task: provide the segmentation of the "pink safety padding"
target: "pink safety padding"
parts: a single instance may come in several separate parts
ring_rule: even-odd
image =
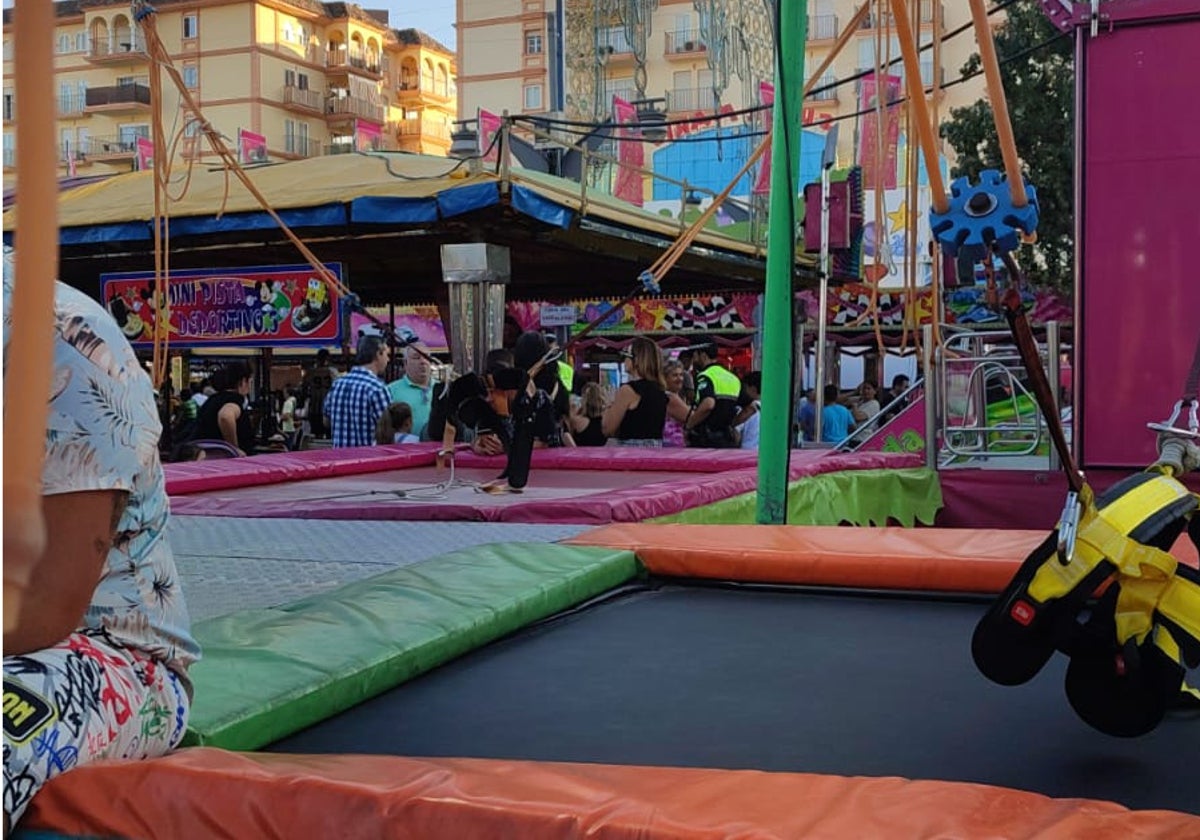
[[[352,459],[346,462],[320,460],[318,470],[294,469],[290,462],[251,471],[252,479],[171,497],[173,513],[187,515],[356,520],[429,521],[457,520],[532,523],[589,524],[640,521],[689,509],[753,491],[758,483],[752,452],[749,467],[743,454],[701,450],[636,455],[608,447],[536,451],[530,481],[523,493],[487,494],[465,487],[450,488],[441,499],[397,498],[393,490],[431,487],[449,476],[448,470],[435,470],[426,462],[403,467],[388,457]],[[800,450],[793,453],[790,480],[842,470],[893,469],[920,466],[918,455],[883,453],[845,454]],[[495,479],[503,468],[503,457],[486,458],[462,452],[456,459],[456,478],[477,483]],[[616,453],[603,472],[601,454]],[[273,473],[278,480],[269,484],[260,482]],[[696,471],[707,464],[709,472]]]

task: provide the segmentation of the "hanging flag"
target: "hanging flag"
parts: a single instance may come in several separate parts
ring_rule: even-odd
[[[757,180],[753,189],[753,195],[768,195],[770,191],[771,167],[771,147],[769,143],[759,163],[759,171]],[[774,98],[774,84],[763,80],[760,84],[760,103],[764,106],[773,106]],[[759,111],[764,126],[768,129],[773,123],[772,114],[770,110]]]
[[[151,170],[154,166],[154,157],[155,151],[153,142],[149,138],[138,136],[135,140],[135,166],[138,171]]]
[[[268,157],[266,136],[240,128],[238,130],[237,143],[239,163],[248,164],[267,162]]]
[[[618,167],[613,190],[614,197],[620,198],[640,207],[643,203],[643,176],[640,170],[644,163],[644,154],[640,131],[636,126],[638,120],[636,108],[632,104],[617,96],[613,96],[613,112],[614,122],[620,125],[633,124],[633,129],[618,129],[617,155]]]
[[[484,151],[482,160],[486,162],[497,162],[499,157],[499,141],[497,137],[502,125],[502,120],[500,116],[480,108],[477,112],[479,135],[479,148]]]
[[[900,120],[900,110],[898,105],[887,106],[886,103],[893,102],[900,97],[902,77],[890,75],[883,76],[882,86],[874,73],[861,79],[858,109],[867,112],[863,115],[859,137],[858,162],[863,170],[864,182],[867,189],[883,188],[894,189],[897,185],[897,167]],[[880,128],[876,109],[876,100],[881,91],[885,103],[883,132],[884,160],[878,162],[877,145]]]

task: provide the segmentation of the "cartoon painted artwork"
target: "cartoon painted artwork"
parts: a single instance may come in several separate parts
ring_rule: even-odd
[[[333,311],[326,282],[317,277],[308,278],[303,304],[294,310],[292,320],[293,326],[297,333],[304,335],[310,334],[316,330],[329,318]]]
[[[187,270],[171,273],[166,295],[157,301],[152,291],[154,280],[152,272],[101,275],[102,299],[131,342],[146,344],[153,340],[156,317],[176,347],[239,346],[327,345],[340,343],[342,328],[336,290],[314,274],[308,265],[209,270]],[[340,265],[328,266],[337,278],[341,277]]]

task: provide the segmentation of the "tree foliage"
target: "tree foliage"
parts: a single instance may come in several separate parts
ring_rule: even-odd
[[[1014,136],[1025,179],[1036,187],[1039,207],[1038,243],[1032,247],[1032,257],[1020,260],[1033,283],[1068,288],[1072,285],[1074,201],[1073,195],[1074,79],[1072,39],[1056,30],[1034,0],[1019,0],[1006,9],[1006,20],[995,30],[995,42]],[[1004,170],[991,104],[985,98],[966,107],[952,109],[950,117],[941,127],[941,133],[958,156],[952,175],[976,178],[982,169]],[[982,70],[978,52],[962,66],[963,76]]]

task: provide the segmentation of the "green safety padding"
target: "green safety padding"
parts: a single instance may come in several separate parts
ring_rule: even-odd
[[[204,655],[190,670],[196,692],[184,745],[206,745],[238,750],[254,750],[333,715],[484,644],[608,590],[634,577],[641,569],[632,551],[538,543],[511,543],[480,546],[430,559],[281,607],[244,611],[197,623],[193,629]]]
[[[805,478],[789,483],[787,523],[795,525],[834,525],[849,523],[862,526],[883,525],[893,520],[909,528],[917,521],[930,526],[943,502],[937,471],[925,467],[899,469],[840,471]],[[752,492],[649,521],[659,523],[702,524],[753,524],[756,520],[756,494]]]

